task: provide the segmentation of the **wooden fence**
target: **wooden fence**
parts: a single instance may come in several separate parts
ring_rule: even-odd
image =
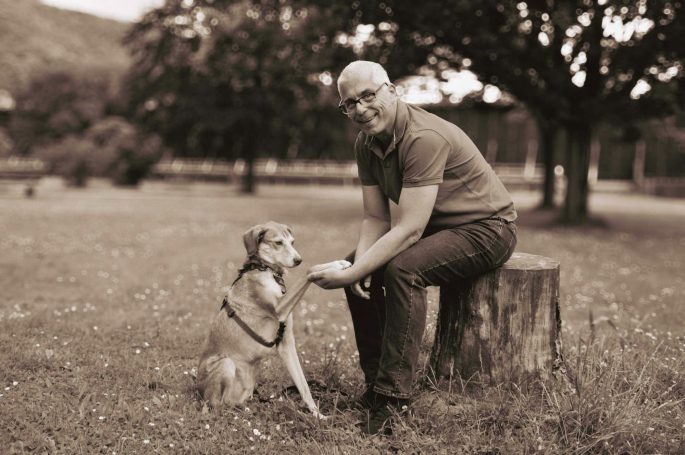
[[[257,181],[264,183],[290,183],[359,185],[356,163],[352,161],[308,160],[289,160],[261,159],[255,161],[254,173]],[[208,180],[233,182],[241,178],[246,172],[245,162],[241,160],[231,162],[212,160],[176,159],[160,162],[154,167],[152,178],[188,180]],[[532,161],[527,163],[496,163],[493,167],[504,183],[510,188],[534,189],[540,187],[543,177],[543,167]]]

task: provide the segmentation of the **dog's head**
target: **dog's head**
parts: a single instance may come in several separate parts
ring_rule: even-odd
[[[290,268],[299,265],[302,261],[300,254],[296,251],[293,245],[294,241],[290,227],[282,224],[270,221],[264,224],[254,226],[244,233],[243,238],[244,243],[248,256],[257,256],[262,260],[270,264],[281,268],[286,267]]]

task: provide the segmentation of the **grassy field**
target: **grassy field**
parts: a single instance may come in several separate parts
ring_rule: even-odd
[[[331,454],[416,453],[685,453],[685,273],[685,209],[682,202],[633,196],[596,195],[592,208],[606,214],[606,226],[575,229],[546,226],[547,217],[525,211],[535,202],[530,194],[515,194],[521,210],[518,250],[557,258],[561,263],[561,294],[564,348],[571,383],[550,381],[485,388],[455,380],[438,388],[421,383],[412,417],[402,421],[391,438],[363,437],[354,426],[360,415],[354,411],[337,411],[337,401],[359,392],[361,380],[352,328],[341,291],[310,290],[296,312],[296,336],[306,376],[328,386],[313,390],[329,420],[320,422],[304,412],[299,397],[280,393],[292,381],[276,357],[265,365],[258,385],[261,400],[252,400],[244,407],[211,411],[199,400],[194,389],[194,373],[210,319],[245,256],[240,235],[251,225],[271,219],[292,225],[305,263],[286,279],[290,283],[310,265],[343,257],[354,245],[360,208],[357,189],[263,187],[256,196],[244,197],[220,185],[168,185],[158,182],[133,191],[98,185],[85,191],[39,186],[36,198],[23,198],[20,185],[0,185],[0,290],[0,445],[2,453],[327,453]],[[424,351],[429,352],[437,307],[433,291]]]

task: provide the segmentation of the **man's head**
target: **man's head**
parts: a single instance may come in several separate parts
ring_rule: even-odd
[[[337,81],[338,89],[341,99],[341,104],[346,110],[349,117],[364,133],[375,136],[383,133],[392,134],[396,114],[397,98],[395,86],[391,83],[385,70],[378,63],[366,61],[354,61],[344,68]]]

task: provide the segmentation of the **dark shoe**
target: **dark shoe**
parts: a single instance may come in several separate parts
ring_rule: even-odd
[[[373,384],[367,386],[364,392],[360,395],[352,399],[341,402],[337,405],[338,410],[351,410],[353,409],[358,410],[369,409],[373,407],[375,403],[376,399],[376,394],[373,389]]]
[[[372,435],[376,434],[391,435],[394,421],[398,415],[402,415],[407,413],[409,408],[409,400],[405,399],[387,396],[376,393],[375,404],[369,411],[364,421],[362,421],[361,428],[364,433]]]

